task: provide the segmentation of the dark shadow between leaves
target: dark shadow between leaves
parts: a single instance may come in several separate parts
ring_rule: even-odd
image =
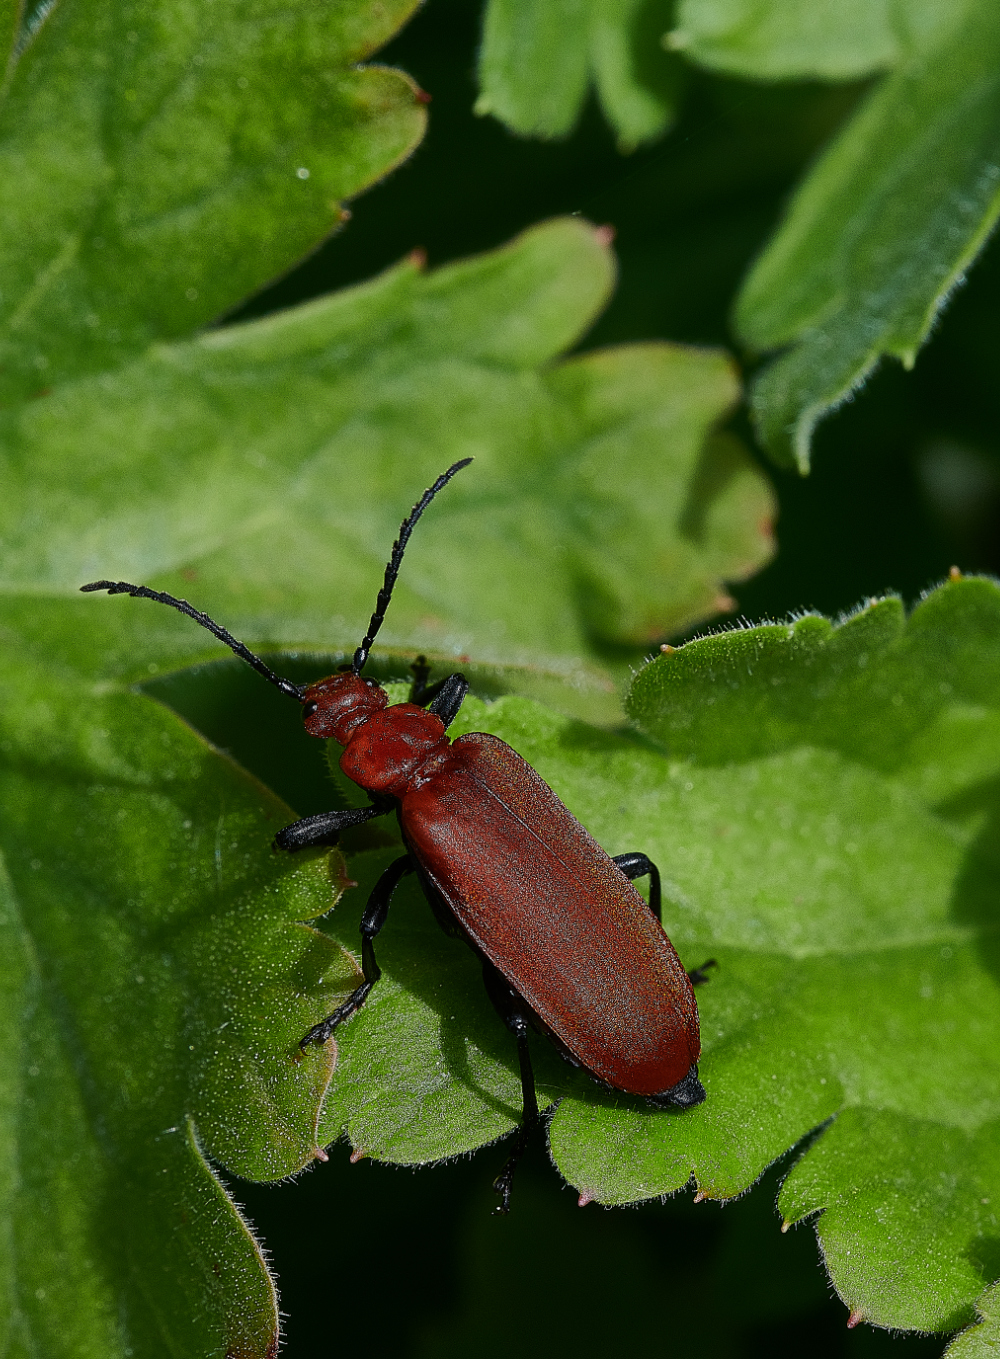
[[[966,1253],[966,1258],[982,1279],[985,1287],[1000,1279],[1000,1236],[981,1236],[974,1241]]]
[[[952,916],[957,923],[970,927],[975,931],[977,949],[984,967],[1000,985],[1000,813],[1000,778],[979,783],[937,809],[946,817],[966,819],[975,816],[984,816],[983,824],[967,849],[954,888],[951,905]]]

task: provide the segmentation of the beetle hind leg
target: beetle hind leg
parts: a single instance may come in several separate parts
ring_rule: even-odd
[[[494,1212],[504,1215],[508,1213],[514,1173],[526,1150],[533,1132],[540,1120],[535,1083],[528,1042],[529,1026],[518,995],[491,963],[483,961],[483,975],[488,995],[504,1022],[516,1037],[522,1089],[522,1118],[517,1130],[513,1149],[493,1185],[502,1200]]]
[[[648,876],[650,881],[649,907],[656,919],[662,923],[662,896],[660,875],[656,864],[643,852],[630,852],[613,857],[613,862],[631,882],[641,876]]]

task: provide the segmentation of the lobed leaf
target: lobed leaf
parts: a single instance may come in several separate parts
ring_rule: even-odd
[[[587,1200],[619,1204],[678,1191],[693,1177],[702,1198],[740,1195],[789,1148],[803,1147],[779,1201],[787,1223],[814,1218],[831,1280],[857,1320],[905,1329],[949,1330],[970,1320],[975,1300],[995,1274],[996,1206],[1000,1192],[1000,1069],[995,1040],[1000,1019],[996,831],[1000,807],[1000,585],[970,578],[938,588],[906,619],[896,600],[878,601],[837,626],[816,617],[706,637],[664,654],[636,677],[628,705],[641,737],[599,732],[510,696],[488,706],[468,699],[453,730],[486,730],[506,739],[533,764],[610,853],[646,850],[664,872],[666,926],[688,967],[715,956],[720,966],[699,994],[707,1102],[685,1114],[650,1110],[640,1100],[601,1091],[539,1041],[534,1048],[542,1097],[559,1103],[549,1129],[555,1163]],[[378,950],[386,974],[365,1010],[345,1028],[321,1127],[324,1138],[346,1130],[357,1152],[407,1164],[435,1160],[489,1142],[516,1124],[519,1084],[514,1046],[484,997],[475,959],[458,943],[439,936],[417,893],[400,892]],[[328,927],[343,944],[351,942],[366,887],[396,851],[390,847],[352,859],[351,871],[365,886],[345,898]]]
[[[276,1300],[258,1245],[210,1167],[213,1159],[256,1179],[280,1179],[317,1157],[316,1122],[335,1054],[311,1050],[299,1061],[297,1040],[354,982],[358,968],[331,940],[299,922],[324,912],[343,883],[341,860],[290,863],[271,854],[268,841],[290,811],[163,707],[137,692],[79,674],[51,631],[44,649],[19,632],[11,610],[4,609],[0,717],[2,827],[0,831],[4,987],[3,1172],[8,1342],[14,1351],[53,1355],[153,1353],[273,1355],[277,1331]]]
[[[947,27],[966,6],[966,0],[851,0],[844,4],[828,0],[696,0],[679,0],[675,29],[667,36],[670,47],[709,69],[758,80],[808,79],[841,80],[869,75],[903,61],[914,46],[926,46],[940,29]]]
[[[0,414],[7,493],[0,508],[2,589],[55,597],[95,578],[138,580],[191,598],[252,644],[334,650],[356,646],[399,523],[421,489],[454,459],[477,458],[421,523],[382,636],[385,644],[545,668],[608,691],[608,680],[592,659],[595,644],[641,645],[732,606],[722,583],[752,574],[771,554],[771,489],[739,444],[711,433],[739,392],[728,360],[718,352],[658,344],[627,346],[551,363],[585,328],[608,296],[614,269],[604,238],[584,223],[564,219],[536,228],[502,250],[424,275],[412,259],[377,279],[279,315],[153,351],[125,368],[65,384],[45,399]],[[146,675],[146,667],[190,660],[215,647],[188,622],[146,605],[91,600],[85,618],[115,610],[115,642],[95,624],[92,663],[99,673]]]
[[[44,391],[75,376],[120,366],[153,342],[189,334],[264,285],[321,242],[343,219],[341,203],[386,173],[412,150],[422,135],[425,119],[415,84],[401,72],[357,65],[386,41],[415,8],[414,0],[351,0],[343,5],[292,3],[277,8],[263,0],[213,6],[201,0],[62,0],[44,11],[9,75],[0,111],[0,174],[7,186],[6,231],[0,249],[0,294],[6,315],[0,336],[0,388],[6,400]]]
[[[672,122],[680,72],[659,43],[668,20],[668,6],[643,0],[561,0],[557,5],[540,0],[488,0],[479,68],[481,92],[475,107],[478,114],[493,114],[514,131],[527,136],[560,137],[570,133],[578,120],[591,85],[624,150],[629,150],[662,134]]]
[[[894,70],[872,92],[799,188],[777,233],[750,272],[736,306],[736,323],[742,339],[756,351],[785,351],[761,373],[753,387],[753,409],[760,436],[775,458],[807,470],[813,429],[826,412],[850,397],[885,354],[911,366],[953,288],[960,282],[995,224],[1000,203],[1000,13],[991,0],[970,0],[957,6],[927,8],[933,23],[914,23],[915,34],[903,44]]]

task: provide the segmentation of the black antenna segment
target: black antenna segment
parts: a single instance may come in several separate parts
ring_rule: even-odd
[[[367,633],[354,655],[351,668],[354,674],[359,675],[368,658],[371,646],[383,622],[397,577],[407,543],[414,527],[424,511],[434,498],[448,483],[456,473],[471,463],[472,457],[457,461],[427,489],[402,524],[385,571],[383,584],[378,594],[375,611],[370,620]]]
[[[134,598],[146,598],[171,606],[200,624],[281,691],[300,702],[304,702],[304,692],[301,687],[284,678],[278,676],[258,657],[206,614],[199,611],[186,601],[148,587],[121,581],[100,580],[80,587],[82,592],[91,592],[105,590],[111,595],[126,593]]]

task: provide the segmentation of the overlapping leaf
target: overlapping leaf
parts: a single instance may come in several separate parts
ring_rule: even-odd
[[[342,220],[340,203],[391,169],[421,138],[425,118],[413,81],[398,71],[355,65],[385,42],[414,9],[414,0],[273,6],[262,0],[215,6],[200,0],[62,0],[48,8],[13,68],[0,111],[0,174],[5,185],[5,232],[0,248],[0,289],[4,314],[0,345],[0,389],[6,399],[50,388],[68,377],[122,364],[153,341],[188,334],[252,293],[319,243]]]
[[[424,276],[413,260],[368,283],[280,315],[152,352],[119,372],[84,378],[0,417],[8,488],[0,512],[5,551],[0,573],[5,590],[59,594],[96,577],[145,581],[191,597],[252,642],[334,649],[355,646],[398,523],[425,485],[461,455],[477,458],[422,523],[386,625],[384,640],[487,661],[535,664],[585,678],[594,641],[641,645],[729,606],[722,583],[753,572],[770,554],[771,491],[740,446],[710,433],[737,395],[731,366],[720,353],[655,344],[614,349],[546,366],[589,322],[608,294],[613,266],[604,240],[584,223],[559,220],[532,231],[504,250]],[[181,621],[119,602],[115,607],[132,675],[151,662],[204,652],[208,640]]]
[[[646,742],[594,731],[514,698],[466,706],[456,727],[492,731],[520,749],[612,853],[643,848],[664,869],[668,928],[689,967],[715,956],[720,969],[699,993],[708,1101],[689,1113],[654,1112],[636,1100],[601,1093],[538,1043],[539,1085],[546,1099],[562,1098],[549,1133],[556,1164],[585,1197],[615,1204],[676,1191],[693,1175],[703,1196],[725,1198],[742,1192],[778,1156],[833,1118],[787,1179],[780,1204],[788,1222],[816,1215],[827,1268],[857,1318],[894,1327],[947,1331],[971,1319],[973,1302],[995,1274],[996,1205],[1000,1200],[1000,1070],[996,1042],[1000,1018],[996,835],[1000,781],[1000,588],[969,579],[938,589],[906,620],[896,599],[873,604],[837,628],[817,617],[707,637],[664,656],[636,678],[629,704]],[[366,1009],[342,1032],[341,1057],[321,1124],[325,1138],[344,1128],[361,1152],[402,1163],[428,1161],[479,1145],[513,1127],[520,1099],[513,1045],[483,996],[476,962],[458,943],[440,938],[417,894],[402,890],[378,955],[387,973]],[[338,907],[329,928],[346,944],[354,935],[363,888]],[[394,850],[352,859],[351,872],[367,885]]]
[[[779,230],[750,273],[736,307],[737,328],[754,351],[788,350],[763,372],[754,389],[753,404],[760,435],[775,457],[807,470],[812,432],[823,415],[854,392],[884,355],[911,365],[949,294],[975,258],[1000,209],[1000,13],[990,0],[883,7],[819,6],[775,7],[690,0],[681,10],[681,41],[691,57],[754,77],[859,74],[892,62],[893,71],[875,88],[800,187]]]
[[[52,609],[44,647],[22,634],[10,608],[4,610],[2,681],[2,882],[4,1078],[2,1089],[5,1337],[11,1352],[52,1355],[156,1353],[272,1355],[278,1325],[273,1289],[256,1243],[209,1166],[208,1156],[254,1178],[275,1178],[297,1171],[317,1154],[314,1126],[334,1054],[312,1051],[299,1061],[296,1040],[357,977],[355,964],[327,938],[299,922],[326,911],[339,885],[340,861],[290,864],[269,854],[268,841],[290,812],[156,702],[77,672],[70,643],[60,655]]]
[[[486,13],[479,69],[481,92],[475,111],[492,114],[518,133],[552,138],[568,134],[576,124],[591,84],[624,150],[662,134],[672,120],[680,72],[659,42],[668,23],[669,6],[640,0],[561,0],[557,5],[541,0],[490,0]]]
[[[849,0],[845,4],[827,0],[783,0],[779,4],[750,0],[680,0],[667,45],[710,69],[757,79],[809,79],[841,80],[865,76],[905,61],[912,47],[927,44],[961,12],[966,0]]]
[[[271,319],[149,352],[120,368],[79,376],[3,412],[3,642],[2,847],[9,875],[9,1058],[23,1074],[6,1087],[12,1338],[59,1355],[97,1335],[104,1354],[168,1344],[183,1353],[265,1354],[275,1338],[274,1292],[252,1239],[209,1169],[205,1154],[255,1179],[287,1175],[316,1154],[315,1121],[332,1053],[295,1062],[296,1041],[355,973],[331,942],[294,923],[327,908],[336,892],[322,859],[290,869],[269,854],[270,834],[291,813],[129,684],[217,649],[190,621],[145,604],[80,597],[76,587],[93,576],[142,578],[194,596],[252,639],[333,648],[356,643],[402,512],[444,464],[473,451],[477,477],[427,518],[387,624],[387,639],[451,651],[475,644],[487,660],[542,651],[578,675],[592,637],[643,639],[718,608],[722,581],[752,570],[769,552],[770,489],[741,449],[711,432],[736,395],[730,366],[721,355],[657,345],[614,350],[548,367],[603,303],[613,274],[605,241],[585,224],[562,221],[529,234],[509,249],[425,277],[411,261],[374,282]],[[71,1179],[46,1175],[52,1154],[74,1169]]]
[[[995,1284],[984,1293],[981,1299],[977,1300],[977,1310],[979,1317],[977,1323],[960,1334],[946,1350],[947,1359],[990,1359],[1000,1346],[1000,1327],[997,1315],[996,1302],[1000,1289],[1000,1284]]]

